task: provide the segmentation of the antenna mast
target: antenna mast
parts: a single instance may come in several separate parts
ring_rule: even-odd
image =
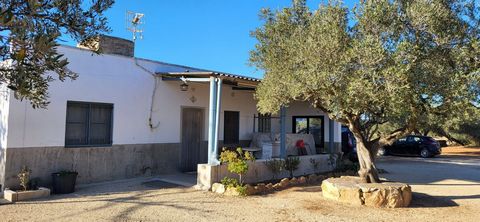
[[[144,16],[146,16],[142,13],[138,13],[126,10],[126,29],[131,32],[132,32],[132,38],[134,42],[135,42],[137,38],[142,39],[143,39],[143,34]]]

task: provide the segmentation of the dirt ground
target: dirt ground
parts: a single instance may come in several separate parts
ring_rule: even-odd
[[[471,156],[475,156],[480,157],[480,147],[471,147],[455,146],[451,146],[453,147],[448,147],[442,148],[442,151],[443,155],[458,155]]]
[[[390,179],[410,183],[414,192],[414,198],[411,207],[400,209],[380,209],[338,203],[324,199],[319,185],[292,188],[269,195],[243,198],[235,197],[228,197],[181,187],[161,189],[152,188],[142,184],[145,178],[113,182],[82,187],[73,194],[65,195],[55,195],[45,199],[0,206],[0,221],[396,221],[480,221],[480,157],[475,153],[479,148],[463,148],[472,151],[467,154],[455,148],[445,148],[444,155],[430,159],[406,157],[386,157],[379,160],[378,166],[388,172],[380,176]]]

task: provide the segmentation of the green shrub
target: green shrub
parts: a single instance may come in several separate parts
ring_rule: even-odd
[[[229,172],[237,174],[239,178],[239,184],[243,186],[243,175],[248,172],[248,161],[252,161],[256,159],[254,157],[250,152],[246,151],[244,152],[240,147],[235,151],[229,150],[225,148],[223,148],[220,158],[221,163],[226,163],[227,165],[227,169]]]
[[[272,173],[272,178],[273,180],[277,179],[278,174],[285,168],[285,161],[281,159],[269,159],[271,160],[266,160],[264,163],[267,167]]]
[[[297,157],[289,156],[291,157],[287,157],[285,161],[285,169],[289,171],[290,173],[290,177],[293,177],[293,172],[298,169],[300,162],[299,158]]]
[[[239,186],[239,184],[238,180],[234,178],[224,177],[221,181],[222,184],[226,187],[235,187]]]
[[[247,186],[245,185],[240,185],[236,187],[237,192],[242,196],[246,196],[246,194]]]

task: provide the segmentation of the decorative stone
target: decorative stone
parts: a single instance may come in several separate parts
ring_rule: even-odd
[[[280,181],[280,185],[284,188],[288,187],[290,183],[290,180],[288,178],[284,178]]]
[[[361,189],[363,193],[364,201],[365,205],[369,206],[393,208],[404,207],[408,206],[410,204],[412,195],[410,186],[400,183],[385,182],[380,184],[369,184],[363,183],[358,185]]]
[[[225,193],[226,190],[224,185],[220,183],[214,183],[212,186],[212,192],[218,193],[221,194]]]
[[[271,183],[270,183],[266,185],[266,189],[268,190],[271,190],[273,188],[273,184]]]
[[[281,183],[277,183],[273,185],[272,188],[276,190],[280,190],[280,189],[284,188]]]
[[[266,187],[264,183],[260,183],[258,184],[254,187],[257,193],[264,193],[266,189]]]
[[[296,185],[298,183],[298,179],[294,177],[290,179],[290,184],[292,185]]]
[[[299,184],[305,184],[307,182],[307,178],[303,176],[301,176],[300,178],[299,176],[298,183]]]
[[[322,182],[322,193],[325,198],[335,200],[337,201],[350,203],[356,205],[363,205],[377,207],[395,208],[402,207],[406,207],[410,204],[412,197],[411,187],[409,185],[402,183],[389,182],[377,183],[362,183],[360,177],[344,176],[339,178],[330,178]]]
[[[229,196],[240,196],[240,194],[236,188],[234,187],[227,187],[226,192],[225,190],[224,195]]]
[[[340,202],[344,202],[349,203],[356,205],[362,205],[363,203],[361,199],[361,192],[359,187],[356,187],[356,185],[359,181],[352,179],[329,178],[329,179],[323,181],[321,186],[322,188],[322,193],[325,198],[335,200]]]
[[[258,194],[257,193],[257,191],[254,186],[252,186],[248,184],[246,185],[246,189],[245,193],[247,196],[252,195]]]

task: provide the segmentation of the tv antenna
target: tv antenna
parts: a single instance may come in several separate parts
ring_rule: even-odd
[[[144,16],[146,16],[142,13],[139,13],[126,10],[126,27],[128,31],[132,32],[132,38],[135,43],[136,38],[143,39],[143,34]]]

